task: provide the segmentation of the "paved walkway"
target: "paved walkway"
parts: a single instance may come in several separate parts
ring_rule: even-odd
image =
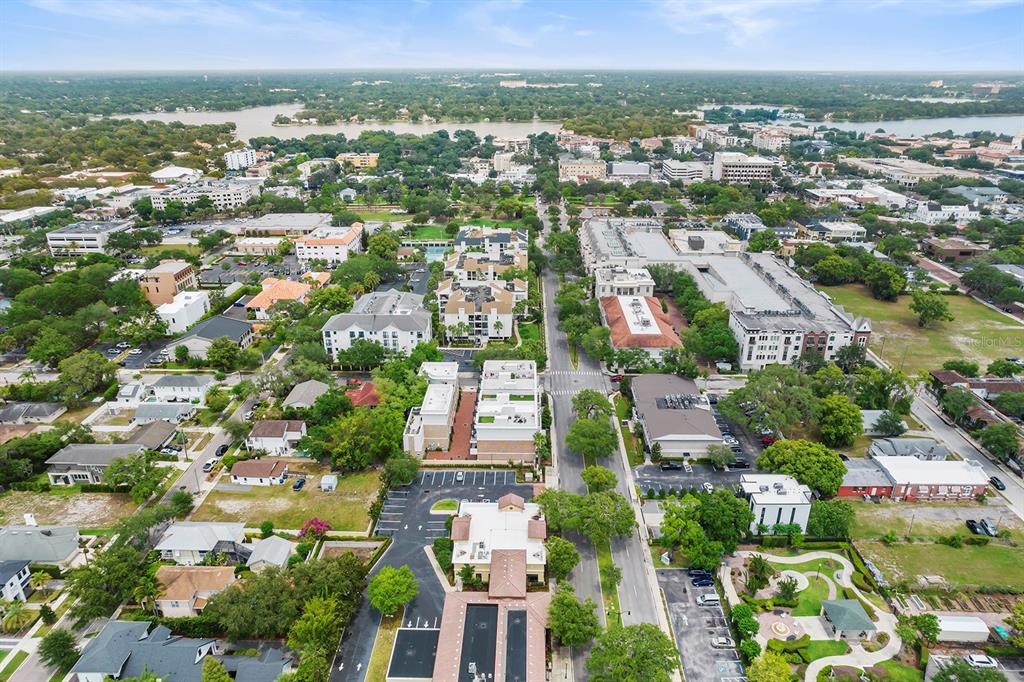
[[[850,642],[851,652],[843,655],[827,657],[815,660],[808,665],[804,677],[805,682],[815,682],[819,672],[827,666],[848,666],[862,669],[895,657],[902,647],[902,642],[895,632],[896,619],[894,615],[874,606],[878,619],[876,623],[878,633],[886,633],[890,641],[881,649],[875,652],[868,652],[858,643]],[[772,562],[782,564],[798,564],[819,559],[830,559],[841,564],[843,568],[835,574],[839,586],[850,589],[867,603],[871,603],[852,581],[853,565],[847,558],[830,552],[819,551],[806,553],[795,556],[776,556],[762,552],[742,551],[737,553],[742,557],[747,557],[753,554],[760,554]]]
[[[453,431],[450,446],[447,451],[431,451],[426,453],[425,460],[472,460],[470,453],[470,444],[473,421],[477,399],[477,391],[463,390],[460,397],[459,404],[453,422]]]

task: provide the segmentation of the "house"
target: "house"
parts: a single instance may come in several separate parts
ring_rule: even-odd
[[[722,436],[715,420],[706,396],[701,395],[693,380],[673,375],[661,374],[645,374],[634,377],[631,386],[634,398],[634,414],[644,432],[644,441],[650,448],[656,443],[660,444],[662,456],[668,458],[699,458],[705,455],[710,444],[722,444]]]
[[[824,621],[825,631],[834,635],[835,639],[852,640],[860,641],[873,639],[877,628],[866,612],[859,599],[839,599],[837,600],[822,600],[820,614]]]
[[[403,435],[404,448],[410,455],[422,458],[429,450],[448,450],[451,442],[451,434],[458,402],[458,384],[434,383],[427,386],[421,405],[410,410]]]
[[[119,386],[118,393],[113,405],[108,404],[108,408],[112,408],[117,410],[126,409],[136,409],[140,404],[148,395],[148,389],[145,384],[140,381],[133,381]]]
[[[172,334],[178,334],[186,332],[192,325],[200,321],[210,310],[209,295],[206,291],[183,291],[174,295],[173,299],[169,302],[159,305],[156,310],[157,316],[167,324],[168,332]]]
[[[145,450],[144,446],[137,444],[72,444],[63,448],[46,460],[48,477],[51,485],[73,485],[77,483],[102,483],[105,470],[112,461],[141,453]]]
[[[811,507],[812,493],[808,486],[799,483],[792,476],[775,474],[743,474],[740,480],[740,485],[754,515],[750,529],[750,533],[761,534],[780,525],[798,525],[802,534],[806,532]]]
[[[243,350],[253,343],[254,337],[252,326],[248,321],[238,320],[221,315],[217,315],[200,322],[193,327],[186,335],[173,342],[173,346],[184,346],[189,350],[189,356],[201,359],[206,359],[206,353],[214,340],[223,337],[229,338]]]
[[[868,436],[879,436],[884,435],[877,429],[878,421],[887,410],[873,410],[861,409],[860,411],[864,434]],[[907,422],[900,420],[904,430],[908,428]]]
[[[350,348],[355,341],[364,340],[380,344],[387,350],[408,355],[415,346],[432,338],[431,314],[423,307],[423,296],[412,293],[390,290],[372,292],[359,298],[350,312],[333,315],[322,328],[322,336],[325,349],[334,362],[338,361],[341,353]]]
[[[206,393],[215,382],[214,376],[203,374],[173,374],[169,375],[161,375],[150,387],[150,392],[157,402],[191,402],[200,404],[204,402]]]
[[[251,485],[266,486],[283,484],[288,472],[288,467],[286,462],[280,460],[265,458],[258,459],[238,461],[233,466],[230,472],[232,483],[242,485]]]
[[[355,391],[351,390],[347,391],[347,395],[351,401],[354,407],[364,406],[367,407],[374,407],[378,405],[380,401],[379,395],[376,390],[376,384],[372,381],[364,381]]]
[[[930,438],[920,437],[902,437],[900,438],[879,438],[873,440],[868,450],[868,456],[875,458],[884,456],[897,457],[914,457],[920,460],[929,460],[940,461],[948,459],[949,451],[946,445]]]
[[[246,440],[246,447],[251,451],[263,451],[270,454],[283,455],[291,453],[295,448],[299,439],[306,435],[306,423],[300,420],[261,420],[254,425]]]
[[[236,579],[234,567],[163,565],[157,569],[155,577],[160,586],[160,594],[155,601],[157,612],[164,617],[182,617],[197,616],[201,614],[210,596],[222,591],[234,583]]]
[[[66,408],[62,403],[40,402],[12,402],[4,404],[0,411],[0,423],[9,424],[51,423],[66,412]]]
[[[171,630],[162,625],[154,626],[148,621],[114,621],[107,622],[96,636],[86,642],[80,658],[70,671],[79,682],[104,682],[108,679],[140,679],[146,673],[158,679],[176,682],[201,682],[203,658],[215,654],[216,644],[213,639],[198,639],[171,635]],[[269,649],[259,656],[215,656],[233,675],[234,682],[271,682],[288,670],[289,665],[277,649]]]
[[[286,567],[290,557],[296,553],[295,544],[277,535],[273,535],[263,538],[254,543],[251,554],[247,562],[247,566],[251,571],[258,572],[270,566],[275,566],[282,569]]]
[[[459,574],[463,566],[470,565],[478,579],[488,583],[490,596],[507,597],[525,596],[528,582],[544,582],[547,555],[544,543],[547,536],[546,527],[539,505],[525,502],[523,498],[511,492],[495,502],[460,502],[458,516],[453,519],[451,537],[454,544],[452,558],[455,574]]]
[[[193,417],[196,411],[196,405],[189,403],[172,403],[144,402],[139,405],[134,414],[132,421],[136,424],[143,425],[158,421],[167,421],[173,424],[178,424]]]
[[[307,273],[304,277],[305,281],[296,281],[285,279],[267,278],[262,281],[262,290],[245,305],[247,310],[255,313],[256,320],[265,320],[270,318],[270,310],[276,303],[292,301],[304,304],[310,291],[324,285],[329,279],[328,273],[315,273]]]
[[[176,425],[166,420],[157,420],[139,427],[124,443],[140,445],[147,450],[158,451],[170,443],[177,432]]]
[[[36,564],[52,564],[63,568],[69,566],[79,551],[79,531],[77,527],[63,526],[22,526],[11,525],[0,527],[0,561],[26,561]]]
[[[168,527],[154,549],[161,553],[161,559],[174,562],[180,565],[199,565],[207,555],[215,552],[230,557],[236,557],[243,553],[248,558],[249,549],[240,547],[244,541],[244,523],[195,522],[177,522]]]
[[[0,560],[0,598],[5,602],[12,602],[16,600],[26,602],[31,591],[30,582],[31,573],[28,560]]]
[[[475,442],[471,440],[470,453],[475,454],[478,461],[515,461],[531,463],[535,460],[536,452],[534,437],[540,430],[540,391],[535,361],[521,360],[488,360],[483,363],[474,420]]]
[[[309,380],[295,385],[281,404],[285,408],[308,409],[314,404],[317,398],[329,391],[330,387],[328,384],[314,380]]]

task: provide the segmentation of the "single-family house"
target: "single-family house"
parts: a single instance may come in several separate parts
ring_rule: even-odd
[[[72,444],[63,448],[46,460],[48,477],[51,485],[73,485],[79,483],[102,483],[105,470],[113,460],[127,457],[143,452],[145,448],[138,444]]]
[[[246,448],[251,451],[262,451],[270,454],[285,455],[293,452],[299,439],[306,435],[306,425],[304,421],[298,420],[262,420],[255,423],[246,440]]]
[[[189,402],[144,402],[139,405],[132,418],[133,423],[143,425],[159,421],[166,421],[173,424],[178,424],[193,417],[197,410],[197,406]]]
[[[210,596],[222,591],[235,582],[235,569],[230,566],[203,566],[163,565],[158,568],[155,576],[160,586],[160,594],[155,601],[157,612],[164,617],[187,617],[200,615],[205,607]]]
[[[282,569],[286,567],[290,558],[296,552],[295,544],[277,535],[272,535],[266,538],[262,538],[253,544],[252,552],[247,562],[247,567],[254,572],[259,572],[270,566],[274,566]]]
[[[27,560],[0,560],[0,596],[5,602],[20,601],[27,601],[28,596],[31,591],[30,584],[31,571]]]
[[[250,548],[241,546],[245,539],[243,523],[197,522],[177,522],[169,526],[154,549],[160,553],[163,560],[172,561],[180,565],[199,565],[208,554],[215,553],[236,559],[241,556],[248,558]]]
[[[119,409],[136,409],[145,399],[149,393],[148,389],[145,384],[140,381],[133,381],[120,386],[113,408]]]
[[[836,600],[822,600],[820,616],[824,619],[825,631],[834,635],[835,639],[852,640],[860,641],[873,639],[877,629],[858,599],[840,599]]]
[[[158,451],[170,443],[177,432],[176,424],[166,420],[157,420],[141,426],[124,442],[128,444],[142,445],[147,450]]]
[[[193,326],[186,335],[172,342],[173,347],[184,346],[189,352],[189,356],[205,360],[207,352],[214,341],[219,338],[226,337],[232,341],[242,349],[249,347],[254,340],[254,336],[252,324],[245,320],[239,320],[220,315],[216,315],[200,322]]]
[[[8,424],[51,423],[66,412],[66,408],[62,403],[46,402],[11,402],[0,407],[0,423]]]
[[[290,407],[300,409],[306,409],[312,406],[318,397],[326,393],[331,388],[328,384],[315,380],[309,380],[295,385],[284,400],[282,406],[286,408]]]
[[[310,272],[303,277],[310,281],[297,281],[285,279],[269,278],[264,279],[262,283],[262,290],[245,305],[247,310],[253,312],[257,320],[265,320],[270,318],[270,310],[275,304],[285,301],[292,301],[304,303],[310,291],[327,283],[330,277],[328,273]]]
[[[266,486],[283,484],[288,472],[287,463],[281,460],[269,458],[238,461],[234,464],[230,472],[232,483],[240,485],[251,485]]]
[[[79,551],[79,531],[77,527],[63,526],[22,526],[11,525],[0,527],[0,561],[26,561],[36,564],[52,564],[63,568],[69,566]]]
[[[205,374],[172,374],[160,376],[150,387],[150,392],[157,402],[194,402],[201,405],[204,401],[206,393],[215,382],[214,376]]]

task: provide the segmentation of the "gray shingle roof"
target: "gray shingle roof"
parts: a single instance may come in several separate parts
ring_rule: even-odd
[[[153,384],[154,387],[172,387],[201,388],[209,385],[215,382],[214,377],[204,374],[171,374],[160,376]]]
[[[163,420],[158,420],[142,426],[128,439],[124,442],[132,444],[138,444],[148,449],[153,450],[160,448],[176,432],[177,427],[169,421]]]
[[[314,380],[309,380],[298,384],[291,390],[283,402],[284,407],[293,406],[311,406],[318,397],[326,393],[330,388],[327,384]]]
[[[185,403],[143,403],[136,409],[135,416],[135,420],[140,421],[159,420],[178,421],[181,415],[194,411],[195,406]]]
[[[240,542],[244,539],[244,524],[238,523],[177,522],[171,525],[165,532],[159,543],[155,547],[156,551],[173,550],[182,550],[211,551],[219,541],[227,541]]]
[[[0,560],[25,560],[37,563],[60,563],[68,559],[78,548],[79,528],[63,526],[12,526],[0,527]]]
[[[252,330],[250,322],[229,318],[222,315],[218,315],[200,322],[193,327],[188,334],[182,337],[179,342],[189,338],[197,337],[212,340],[221,337],[227,337],[238,342]]]
[[[631,385],[637,411],[643,420],[645,428],[652,438],[659,438],[676,434],[702,434],[717,439],[722,437],[711,410],[698,408],[690,409],[669,409],[659,406],[658,401],[668,395],[697,395],[700,391],[692,380],[673,375],[657,374],[648,374],[635,377]]]
[[[861,630],[874,631],[876,627],[859,601],[855,599],[842,599],[840,600],[825,600],[821,602],[825,613],[834,626],[841,630]]]
[[[284,567],[296,546],[284,538],[275,535],[257,541],[247,562],[248,567],[258,563],[267,563]]]
[[[106,466],[116,459],[123,458],[140,452],[145,448],[139,444],[73,444],[65,447],[46,460],[46,464],[66,464],[92,466]]]
[[[372,292],[358,299],[349,313],[336,314],[329,319],[323,328],[325,330],[343,330],[356,326],[367,331],[379,331],[392,326],[403,331],[426,331],[430,328],[431,316],[423,307],[423,296],[407,292],[391,290],[382,292]]]
[[[61,403],[39,402],[24,402],[22,403],[9,403],[0,408],[0,422],[7,423],[11,423],[20,421],[24,419],[45,419],[64,411],[64,407]]]
[[[26,560],[0,560],[0,588],[12,578],[25,568],[30,563]]]

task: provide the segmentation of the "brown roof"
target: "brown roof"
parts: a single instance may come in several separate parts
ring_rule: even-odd
[[[510,506],[520,510],[524,509],[525,502],[523,498],[514,493],[507,493],[507,494],[498,499],[498,508],[502,510]]]
[[[520,549],[494,549],[491,553],[489,586],[488,595],[494,598],[522,598],[526,596],[526,587],[527,583],[526,566],[527,561],[526,550]]]
[[[974,422],[982,422],[991,425],[995,425],[1001,423],[999,419],[993,415],[987,410],[979,405],[975,404],[968,408],[965,416]]]
[[[367,381],[356,391],[351,391],[347,394],[354,406],[366,406],[370,407],[377,406],[380,401],[376,388],[375,383],[371,381]]]
[[[288,433],[301,433],[304,422],[300,420],[261,420],[255,424],[248,437],[265,438],[282,438]]]
[[[275,478],[279,476],[287,470],[287,464],[282,460],[264,458],[262,459],[238,461],[233,466],[230,473],[233,476],[248,478]]]
[[[28,435],[37,428],[35,424],[15,425],[6,425],[0,425],[0,444],[4,444],[13,439],[23,437]]]
[[[471,516],[466,515],[453,519],[451,530],[451,539],[454,541],[465,541],[469,539],[470,534]]]
[[[662,312],[661,303],[656,297],[627,297],[641,302],[647,306],[647,312],[657,325],[659,333],[636,334],[631,331],[627,318],[628,313],[623,310],[619,296],[601,297],[600,303],[611,334],[612,345],[616,348],[669,348],[682,346],[681,340],[669,322],[668,316]]]
[[[542,519],[530,519],[528,522],[528,539],[546,539],[547,535],[546,522]]]
[[[224,590],[235,581],[234,567],[214,567],[165,565],[159,567],[155,575],[162,587],[161,594],[163,600],[190,601],[200,592],[212,593]]]
[[[930,372],[933,377],[944,385],[948,384],[961,383],[966,382],[966,378],[962,376],[959,372],[952,370],[934,370]]]
[[[275,303],[282,300],[303,300],[312,287],[308,284],[289,280],[284,280],[273,278],[267,278],[262,282],[263,290],[247,303],[245,307],[250,310],[270,308]]]

